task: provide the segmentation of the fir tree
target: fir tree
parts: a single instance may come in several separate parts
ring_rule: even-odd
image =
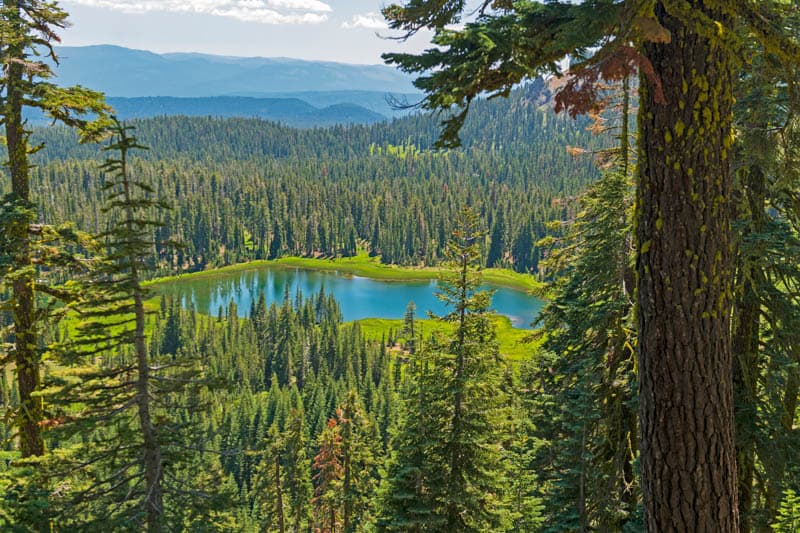
[[[342,462],[342,440],[336,418],[331,418],[319,436],[319,451],[313,462],[313,467],[316,472],[313,478],[315,486],[313,503],[316,528],[320,533],[334,533],[341,527],[342,480],[344,472]]]
[[[543,495],[545,530],[640,530],[638,480],[634,469],[636,434],[634,359],[635,327],[632,323],[633,255],[631,218],[632,204],[631,162],[628,136],[629,96],[627,84],[623,81],[619,116],[618,147],[600,154],[603,161],[611,162],[601,178],[580,199],[580,214],[570,224],[563,238],[556,239],[546,262],[548,273],[556,278],[551,289],[552,297],[539,318],[545,336],[540,357],[524,366],[524,397],[531,413],[532,441],[538,444],[530,453]]]
[[[594,110],[601,93],[597,82],[619,80],[637,70],[641,72],[638,170],[636,207],[640,446],[646,527],[651,530],[682,529],[735,531],[739,528],[731,367],[732,273],[730,199],[734,68],[742,53],[735,24],[742,24],[786,67],[800,60],[800,44],[775,23],[792,7],[780,2],[671,1],[481,2],[477,19],[455,29],[449,25],[459,21],[468,3],[410,0],[384,8],[390,26],[409,36],[425,28],[434,30],[435,45],[421,54],[387,54],[385,58],[408,72],[422,74],[415,86],[427,92],[424,108],[452,113],[445,121],[440,146],[455,146],[471,105],[480,95],[507,96],[514,85],[542,73],[563,75],[559,60],[570,55],[569,78],[555,95],[556,108],[576,115]],[[711,421],[702,412],[719,413]]]
[[[7,164],[11,180],[11,193],[3,198],[0,216],[3,231],[2,254],[3,284],[10,289],[11,299],[2,304],[12,312],[14,341],[8,357],[16,367],[19,395],[19,410],[14,421],[18,429],[20,453],[24,457],[44,455],[45,449],[41,429],[44,416],[41,394],[41,340],[40,323],[48,313],[48,306],[41,304],[41,299],[59,293],[48,289],[37,277],[37,264],[42,264],[36,240],[46,229],[37,225],[36,208],[32,200],[30,155],[40,149],[30,144],[30,133],[23,115],[25,108],[39,109],[55,121],[79,128],[85,139],[94,138],[103,126],[106,107],[100,94],[81,87],[63,88],[52,83],[53,73],[50,62],[59,63],[53,45],[60,41],[57,32],[67,26],[67,14],[57,4],[39,0],[4,0],[0,9],[0,30],[3,36],[0,55],[3,73],[0,82],[3,88],[0,111],[5,129],[4,142],[8,159]],[[86,116],[90,113],[100,113],[100,118],[92,123]]]
[[[286,474],[282,467],[283,460],[282,453],[283,443],[277,425],[273,423],[267,435],[267,448],[259,466],[259,470],[256,474],[257,480],[255,485],[256,499],[261,512],[259,518],[261,525],[260,530],[264,532],[274,532],[285,533],[287,529],[287,509],[284,492]]]
[[[511,526],[506,490],[506,466],[500,449],[504,438],[504,399],[500,383],[501,364],[489,311],[490,293],[478,290],[481,277],[474,269],[480,258],[478,245],[483,234],[477,231],[476,217],[466,208],[458,218],[458,228],[447,248],[454,270],[444,277],[439,296],[453,311],[439,320],[451,324],[454,334],[420,350],[415,386],[418,399],[407,400],[401,428],[396,439],[396,452],[390,467],[388,486],[385,490],[381,527],[391,531],[503,531]]]
[[[284,469],[286,477],[287,493],[287,501],[291,514],[292,530],[297,533],[308,529],[310,504],[313,493],[309,469],[309,462],[306,450],[308,446],[303,413],[301,409],[294,408],[289,411],[289,419],[284,439],[285,464]]]
[[[505,248],[505,226],[503,216],[503,211],[501,210],[493,226],[490,238],[490,244],[486,260],[486,266],[490,268],[498,266],[503,259]],[[524,251],[529,254],[529,249]]]
[[[108,251],[94,266],[81,298],[71,306],[81,321],[75,338],[65,340],[59,350],[64,369],[52,373],[51,403],[58,408],[59,437],[66,445],[51,473],[68,487],[54,501],[61,512],[58,519],[74,528],[139,527],[153,532],[175,527],[176,521],[197,520],[199,516],[213,517],[229,501],[224,485],[206,493],[207,485],[215,481],[208,475],[217,465],[193,444],[190,430],[198,423],[194,414],[202,403],[199,359],[180,353],[161,359],[157,349],[148,348],[147,338],[148,312],[144,304],[150,292],[141,284],[149,269],[154,249],[163,243],[154,242],[154,229],[161,225],[159,214],[167,207],[147,183],[130,175],[130,151],[143,148],[127,127],[114,119],[107,151],[114,152],[103,166],[108,210],[113,222],[98,238],[106,243]],[[173,334],[181,336],[178,320],[184,313],[172,304],[164,310],[175,321]],[[163,346],[163,339],[153,338],[150,346]],[[226,522],[223,513],[214,518]],[[187,455],[187,448],[200,453]],[[195,490],[185,488],[191,482]]]
[[[404,319],[403,333],[406,337],[406,349],[413,354],[416,347],[416,342],[417,332],[415,328],[415,318],[416,306],[413,302],[409,302],[404,315]]]
[[[343,498],[342,521],[343,532],[363,531],[365,526],[373,521],[371,510],[375,487],[377,462],[372,449],[374,444],[369,422],[365,417],[364,411],[357,393],[351,389],[342,405],[337,411],[338,426],[341,437],[342,465],[342,494]]]

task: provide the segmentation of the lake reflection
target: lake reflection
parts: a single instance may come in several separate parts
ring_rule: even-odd
[[[185,308],[193,304],[199,312],[216,315],[221,307],[226,309],[231,300],[235,301],[240,317],[247,317],[254,301],[258,299],[260,292],[265,294],[268,305],[273,302],[281,303],[287,290],[291,298],[300,290],[306,296],[319,292],[322,288],[338,300],[345,322],[367,318],[380,318],[399,319],[403,317],[407,305],[411,300],[417,305],[417,317],[423,318],[429,310],[439,315],[446,312],[444,304],[435,297],[438,281],[381,281],[328,271],[320,271],[292,268],[261,267],[250,270],[219,274],[218,276],[176,281],[157,286],[156,290],[160,293],[177,295],[181,299]],[[541,310],[542,301],[523,292],[505,288],[493,287],[496,291],[493,300],[493,310],[510,318],[514,327],[528,329]]]

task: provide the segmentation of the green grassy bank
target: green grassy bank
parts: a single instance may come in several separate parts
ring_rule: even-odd
[[[159,278],[149,281],[148,286],[181,280],[198,279],[218,276],[216,275],[266,267],[279,268],[298,268],[325,271],[336,271],[351,275],[387,281],[407,281],[436,279],[446,270],[441,267],[412,267],[381,264],[378,258],[372,257],[365,253],[353,257],[326,259],[299,257],[287,257],[275,260],[265,260],[248,262],[209,270]],[[484,281],[493,285],[538,294],[542,293],[543,285],[530,275],[517,273],[506,269],[491,268],[482,270]]]
[[[510,361],[518,362],[529,358],[538,348],[540,341],[531,342],[527,340],[533,332],[529,330],[515,329],[507,317],[499,316],[495,320],[496,330],[500,353]],[[391,329],[402,340],[403,319],[390,319],[368,318],[345,324],[357,324],[366,338],[376,340],[382,340]],[[433,320],[425,319],[415,320],[417,330],[422,338],[428,337],[435,332],[445,332],[451,325]]]

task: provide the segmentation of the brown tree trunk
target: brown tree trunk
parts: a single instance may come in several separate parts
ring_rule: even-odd
[[[737,277],[741,280],[737,292],[738,296],[735,306],[732,342],[736,453],[738,469],[738,491],[741,533],[748,533],[752,528],[753,484],[755,471],[757,391],[759,368],[760,301],[756,285],[763,276],[762,270],[759,266],[759,257],[741,257],[740,273]],[[751,168],[746,175],[746,195],[750,217],[750,225],[745,233],[759,233],[763,226],[765,191],[765,178],[758,168]]]
[[[136,349],[138,378],[137,383],[137,405],[143,440],[143,449],[146,491],[144,502],[146,509],[147,532],[152,533],[161,531],[161,517],[163,513],[163,494],[161,482],[163,476],[161,452],[156,429],[152,422],[150,407],[151,401],[149,390],[149,364],[144,332],[145,316],[141,291],[137,286],[134,295],[136,318],[135,351]]]
[[[136,400],[142,438],[142,446],[145,477],[145,494],[144,501],[147,529],[148,533],[156,533],[162,531],[163,499],[162,479],[163,475],[163,464],[160,445],[156,428],[152,421],[150,387],[150,367],[145,335],[145,325],[144,292],[140,285],[140,278],[137,267],[138,257],[129,257],[131,268],[130,275],[133,287],[135,321],[134,344],[137,366]],[[133,202],[129,179],[127,173],[127,155],[124,150],[121,155],[121,176],[123,181],[125,202],[130,206]],[[133,208],[129,207],[126,214],[128,235],[134,235],[136,222]]]
[[[40,364],[37,346],[38,338],[34,292],[35,272],[32,262],[29,235],[29,224],[33,221],[27,216],[22,216],[9,227],[9,233],[15,244],[14,269],[25,270],[12,282],[14,333],[14,354],[20,399],[20,413],[18,418],[20,450],[23,457],[44,455],[44,445],[39,422],[43,421],[43,401],[34,395],[41,387]],[[25,51],[17,36],[24,32],[19,6],[17,0],[4,0],[4,7],[10,11],[6,15],[16,35],[8,46],[7,55],[18,61],[8,64],[5,79],[6,104],[4,112],[6,139],[12,185],[12,195],[20,207],[29,208],[31,202],[28,151],[28,135],[22,124],[22,114],[24,95],[23,85]]]
[[[278,518],[279,533],[285,533],[285,519],[283,497],[280,466],[280,456],[276,454],[274,459],[275,477],[276,502]]]
[[[352,476],[351,453],[350,445],[353,443],[349,441],[346,446],[343,446],[343,468],[344,472],[343,489],[344,498],[343,511],[343,523],[342,530],[346,533],[350,531],[350,524],[352,516]],[[351,439],[353,430],[352,425],[353,421],[350,418],[347,423],[350,425],[348,429]]]
[[[658,102],[656,86],[643,75],[640,120],[641,149],[637,193],[639,368],[640,444],[646,530],[653,532],[737,532],[739,527],[734,436],[730,330],[731,295],[730,162],[727,154],[732,140],[732,58],[716,41],[723,38],[695,34],[694,27],[708,29],[707,23],[696,18],[699,13],[727,23],[700,0],[686,0],[687,11],[681,16],[695,19],[681,21],[667,13],[662,2],[656,5],[656,16],[671,35],[670,43],[646,43],[644,53],[662,84],[665,103]]]

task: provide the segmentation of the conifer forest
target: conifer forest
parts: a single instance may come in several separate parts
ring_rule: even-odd
[[[800,1],[791,0],[394,0],[368,20],[393,34],[381,59],[420,91],[412,109],[391,119],[297,127],[252,117],[174,115],[121,120],[103,93],[88,86],[59,84],[60,36],[72,26],[68,9],[116,2],[0,1],[0,482],[0,532],[254,532],[297,533],[676,532],[800,532]],[[253,292],[236,272],[295,272],[306,268],[357,285],[364,277],[395,285],[427,283],[446,311],[436,314],[409,300],[404,313],[351,320],[350,303],[323,284],[311,291],[286,285]],[[506,290],[544,305],[529,329],[521,329],[493,307]],[[324,5],[315,0],[219,1],[225,14]],[[209,286],[213,309],[163,289],[186,279]],[[128,17],[162,8],[123,2]],[[426,45],[408,52],[399,44],[416,38]]]

